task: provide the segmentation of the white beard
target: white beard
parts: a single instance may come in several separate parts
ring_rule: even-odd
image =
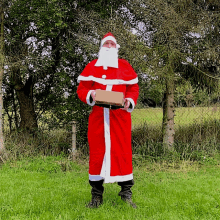
[[[103,66],[103,69],[106,70],[107,70],[107,66],[108,67],[118,68],[118,48],[113,48],[101,47],[100,51],[99,52],[99,56],[97,61],[95,65],[96,66]]]

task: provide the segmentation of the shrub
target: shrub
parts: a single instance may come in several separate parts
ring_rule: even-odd
[[[64,129],[57,129],[53,130],[39,130],[32,134],[22,131],[24,132],[14,131],[15,132],[5,134],[5,144],[6,152],[8,159],[18,159],[22,157],[30,157],[40,155],[51,155],[68,154],[69,150],[71,147],[72,140],[71,139],[71,132],[69,132]]]
[[[206,120],[201,123],[196,122],[190,125],[178,126],[175,130],[175,140],[174,147],[175,151],[171,156],[170,152],[165,152],[163,147],[162,140],[161,128],[158,126],[150,126],[144,123],[137,127],[132,130],[132,143],[133,153],[148,157],[154,160],[157,160],[161,158],[173,158],[173,159],[177,158],[187,160],[204,160],[201,158],[212,156],[216,154],[220,151],[220,120]]]

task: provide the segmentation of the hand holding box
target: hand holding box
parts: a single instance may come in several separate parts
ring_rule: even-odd
[[[122,92],[118,92],[102,90],[96,90],[95,101],[96,105],[103,104],[111,106],[115,106],[123,108],[124,106],[124,94]]]

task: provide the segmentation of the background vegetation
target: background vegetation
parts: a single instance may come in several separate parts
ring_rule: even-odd
[[[219,193],[220,109],[219,71],[220,63],[220,4],[219,0],[74,0],[0,0],[1,26],[0,59],[4,110],[4,141],[5,151],[0,156],[0,219],[98,219],[219,219],[220,207]],[[84,207],[90,201],[90,187],[88,183],[88,159],[87,126],[88,118],[91,108],[81,102],[76,95],[77,78],[88,62],[96,58],[102,36],[109,31],[113,33],[120,45],[119,56],[129,61],[139,76],[140,95],[136,108],[132,114],[132,140],[135,183],[133,190],[133,200],[139,206],[137,210],[132,209],[117,196],[119,190],[117,184],[105,184],[104,203],[99,209],[88,209]],[[77,122],[77,155],[74,162],[72,156],[72,121]],[[170,150],[164,146],[165,135],[174,135]],[[3,67],[4,67],[4,77],[2,82]]]
[[[218,149],[217,145],[219,141],[218,135],[219,113],[219,43],[219,15],[220,3],[216,0],[196,1],[192,0],[186,1],[150,1],[123,0],[117,1],[75,1],[43,0],[39,1],[13,0],[6,1],[2,0],[1,4],[4,14],[4,54],[5,60],[3,85],[4,113],[4,134],[6,151],[11,152],[19,150],[23,153],[30,152],[50,154],[68,153],[71,146],[71,121],[77,121],[77,149],[83,154],[88,154],[87,137],[87,124],[90,108],[78,99],[76,93],[78,76],[88,62],[97,57],[101,38],[107,31],[112,31],[121,47],[119,51],[119,56],[128,60],[139,75],[140,96],[136,107],[137,111],[132,114],[134,127],[133,132],[133,149],[144,148],[150,144],[163,149],[158,152],[165,152],[166,137],[172,136],[172,150],[182,149],[193,150],[211,141],[215,145],[214,149]]]

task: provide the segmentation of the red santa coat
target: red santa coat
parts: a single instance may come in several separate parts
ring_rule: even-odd
[[[78,78],[79,84],[77,91],[78,96],[80,100],[94,107],[90,113],[88,127],[88,139],[90,155],[89,168],[89,179],[92,181],[97,181],[104,179],[105,183],[112,182],[121,182],[133,179],[132,166],[131,128],[131,112],[136,104],[139,93],[138,79],[137,75],[129,63],[125,60],[119,58],[118,63],[118,68],[114,68],[108,67],[107,71],[100,67],[94,66],[97,60],[94,60],[88,64]],[[112,91],[123,92],[125,98],[131,102],[133,108],[130,108],[126,111],[122,109],[112,109],[96,106],[94,101],[91,102],[90,95],[92,91],[97,89]]]

